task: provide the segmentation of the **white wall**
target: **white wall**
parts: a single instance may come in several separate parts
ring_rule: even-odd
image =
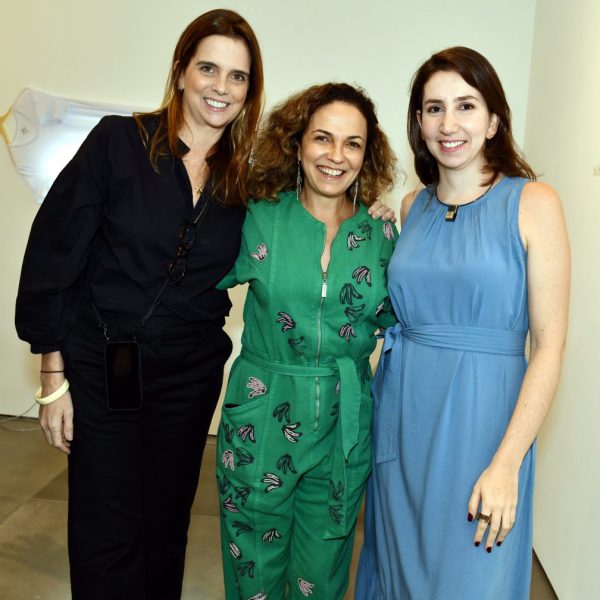
[[[600,597],[600,553],[597,542],[600,537],[600,519],[597,512],[600,502],[600,437],[597,432],[600,421],[600,393],[598,340],[600,333],[600,314],[597,309],[600,296],[600,239],[598,232],[600,221],[600,172],[594,176],[594,167],[600,168],[600,42],[597,31],[600,24],[600,3],[596,0],[545,0],[537,4],[525,148],[529,159],[543,175],[542,179],[556,187],[563,199],[573,252],[573,273],[570,329],[562,379],[556,402],[540,436],[535,503],[534,544],[541,561],[561,600],[591,600]]]
[[[444,0],[431,0],[427,3],[348,0],[254,0],[250,2],[235,0],[226,5],[242,13],[252,24],[262,45],[265,66],[268,104],[273,104],[296,90],[312,83],[334,79],[358,83],[366,88],[378,104],[381,123],[390,136],[403,168],[410,173],[412,164],[405,139],[405,117],[409,80],[414,71],[432,52],[457,43],[474,47],[489,57],[502,76],[514,112],[517,140],[523,141],[534,14],[534,0],[507,0],[501,4],[467,0],[451,5]],[[156,0],[54,0],[47,2],[23,0],[11,4],[0,40],[0,115],[8,108],[23,87],[28,86],[67,97],[153,108],[160,102],[174,44],[183,28],[201,11],[220,6],[220,2],[183,0],[167,3]],[[17,174],[0,142],[0,186],[3,204],[0,225],[0,266],[3,278],[0,294],[0,413],[16,414],[26,410],[37,382],[37,361],[28,356],[28,347],[16,338],[13,324],[15,295],[21,260],[29,228],[37,207],[28,188]],[[227,327],[234,337],[240,337],[242,291],[233,295],[236,308]],[[415,185],[414,176],[399,186],[390,201],[396,206],[407,186]]]

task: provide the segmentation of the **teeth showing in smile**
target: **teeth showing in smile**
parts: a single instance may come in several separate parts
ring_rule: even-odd
[[[227,105],[227,103],[214,100],[209,98],[205,98],[205,102],[210,106],[214,108],[221,109],[225,108]]]
[[[333,169],[325,167],[318,167],[321,172],[329,176],[332,176],[337,177],[341,175],[342,175],[343,171],[338,169]]]
[[[466,142],[462,141],[448,141],[444,142],[441,142],[441,144],[444,148],[448,148],[450,149],[455,148],[464,144]]]

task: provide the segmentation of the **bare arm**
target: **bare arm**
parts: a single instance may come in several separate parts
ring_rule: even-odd
[[[419,192],[423,187],[420,183],[414,190],[406,194],[402,200],[401,205],[400,215],[401,225],[403,225],[415,199]]]
[[[40,405],[39,418],[41,427],[49,444],[66,453],[70,454],[70,443],[73,438],[73,409],[70,392],[68,390],[65,394],[50,404]],[[59,351],[42,354],[41,369],[40,378],[42,390],[42,397],[48,396],[58,389],[64,381],[64,363],[61,353]]]
[[[502,542],[515,521],[518,488],[518,473],[524,457],[537,435],[551,405],[558,383],[567,328],[570,278],[570,253],[564,217],[559,199],[553,188],[541,183],[528,183],[524,189],[521,200],[519,222],[522,238],[527,250],[527,277],[530,323],[530,359],[511,420],[492,461],[475,485],[469,505],[469,514],[474,515],[481,501],[481,513],[493,515],[486,545],[490,549],[495,542]],[[480,521],[474,541],[481,541],[487,525]]]

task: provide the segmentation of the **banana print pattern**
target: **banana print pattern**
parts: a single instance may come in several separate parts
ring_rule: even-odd
[[[231,555],[236,559],[238,559],[242,557],[242,555],[241,551],[238,546],[234,543],[229,541],[228,545]]]
[[[223,452],[222,459],[223,464],[226,470],[228,468],[233,471],[235,470],[235,466],[233,453],[231,450],[227,450]]]
[[[371,240],[372,232],[372,226],[367,220],[363,221],[358,225],[359,229],[366,239]]]
[[[237,432],[238,435],[244,443],[248,438],[252,443],[256,443],[255,434],[255,426],[251,424],[247,424],[240,427]]]
[[[359,248],[361,242],[365,241],[366,238],[355,235],[354,232],[350,232],[347,237],[347,248],[351,251],[357,248]]]
[[[391,223],[387,222],[386,222],[382,224],[384,236],[387,240],[391,241],[395,239],[394,229]]]
[[[235,453],[237,457],[237,467],[247,466],[252,464],[254,462],[254,458],[252,454],[242,447],[235,448]]]
[[[350,341],[351,336],[352,337],[357,337],[357,336],[353,328],[351,323],[346,323],[340,328],[339,333],[339,337],[342,338],[346,339],[346,341]]]
[[[248,398],[251,399],[257,396],[267,394],[267,388],[263,382],[254,376],[250,376],[246,387],[252,390],[248,395]]]
[[[294,543],[294,527],[286,508],[304,474],[319,435],[337,436],[339,417],[343,408],[340,376],[321,382],[321,404],[309,414],[305,406],[314,401],[314,390],[301,383],[288,384],[292,377],[276,374],[258,361],[252,362],[250,352],[230,372],[236,385],[228,389],[219,436],[220,458],[217,477],[221,515],[224,526],[223,545],[224,559],[228,561],[233,597],[243,600],[273,600],[291,596],[328,600],[325,583],[308,568],[290,567],[287,592],[271,586],[271,577],[262,561],[269,557],[278,556]],[[256,334],[244,343],[244,351],[253,351],[257,358],[285,364],[315,366],[315,347],[322,346],[321,365],[330,366],[333,358],[361,357],[367,339],[380,324],[376,319],[391,312],[391,304],[385,294],[385,273],[395,238],[393,226],[371,220],[362,206],[362,216],[345,226],[332,249],[330,272],[320,280],[317,274],[309,287],[301,283],[306,272],[292,269],[278,274],[276,265],[283,265],[280,256],[291,248],[298,245],[297,239],[287,235],[280,241],[269,237],[271,229],[257,220],[257,235],[246,238],[245,266],[250,274],[249,298],[255,281],[259,281],[263,295],[257,296],[245,326]],[[358,510],[349,495],[356,492],[356,480],[365,481],[371,457],[363,446],[360,477],[347,478],[343,471],[326,472],[322,480],[320,516],[314,525],[320,539],[326,532],[335,532],[352,523]],[[361,367],[358,381],[368,385],[371,374]],[[293,255],[302,266],[303,253]],[[315,324],[321,317],[323,328],[318,330]],[[314,252],[306,241],[306,254]],[[320,549],[319,538],[310,542]],[[316,377],[305,378],[310,384]],[[321,428],[331,433],[319,434]]]
[[[344,309],[344,313],[347,319],[352,322],[356,323],[355,322],[359,321],[366,306],[366,304],[360,304],[362,305],[349,306]]]
[[[298,581],[298,586],[303,595],[307,597],[311,595],[313,595],[313,589],[315,586],[311,583],[301,578],[298,578],[297,583]]]
[[[296,323],[292,317],[285,312],[281,311],[276,314],[278,314],[278,318],[276,319],[276,323],[281,323],[282,325],[281,331],[284,332],[296,328]]]
[[[261,243],[257,245],[257,251],[251,253],[251,257],[255,259],[260,262],[264,261],[267,257],[268,253],[267,245],[265,243]]]
[[[355,288],[352,283],[347,283],[342,286],[339,296],[339,300],[341,304],[346,304],[353,305],[355,299],[363,299],[363,297]]]
[[[295,339],[291,338],[288,340],[288,344],[291,349],[296,356],[301,356],[305,353],[306,349],[305,339],[304,336],[299,337]]]
[[[288,425],[284,425],[282,428],[284,435],[288,441],[292,443],[296,443],[299,441],[299,437],[303,435],[303,433],[298,431],[294,431],[302,424],[299,422],[292,424]]]
[[[371,273],[368,267],[364,266],[359,266],[352,272],[352,276],[356,281],[358,285],[364,280],[366,284],[370,287],[372,286],[371,279]]]
[[[223,506],[227,511],[232,512],[239,512],[239,510],[236,504],[232,501],[231,496],[230,496],[223,502]]]
[[[285,454],[278,459],[277,464],[277,468],[285,474],[289,471],[295,474],[298,473],[293,464],[292,456],[289,454]]]
[[[273,543],[275,539],[279,539],[281,538],[281,534],[279,532],[276,528],[272,528],[263,534],[262,539],[264,541],[269,543]]]
[[[273,490],[279,488],[283,485],[283,481],[276,475],[271,473],[264,473],[264,476],[261,481],[264,483],[268,484],[267,488],[265,489],[265,493],[271,492]]]

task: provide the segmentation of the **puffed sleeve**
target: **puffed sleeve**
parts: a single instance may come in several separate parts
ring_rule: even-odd
[[[108,139],[111,120],[105,117],[90,133],[73,158],[58,176],[35,217],[31,230],[23,262],[16,304],[16,328],[20,338],[30,343],[32,353],[42,353],[60,350],[62,342],[77,319],[78,281],[85,271],[92,244],[102,218],[104,201],[108,187],[109,160],[108,153]]]
[[[227,289],[243,283],[249,282],[257,277],[265,270],[264,266],[268,263],[269,243],[275,204],[265,200],[250,203],[246,215],[242,232],[242,239],[240,253],[234,265],[228,274],[217,285],[218,289]]]

